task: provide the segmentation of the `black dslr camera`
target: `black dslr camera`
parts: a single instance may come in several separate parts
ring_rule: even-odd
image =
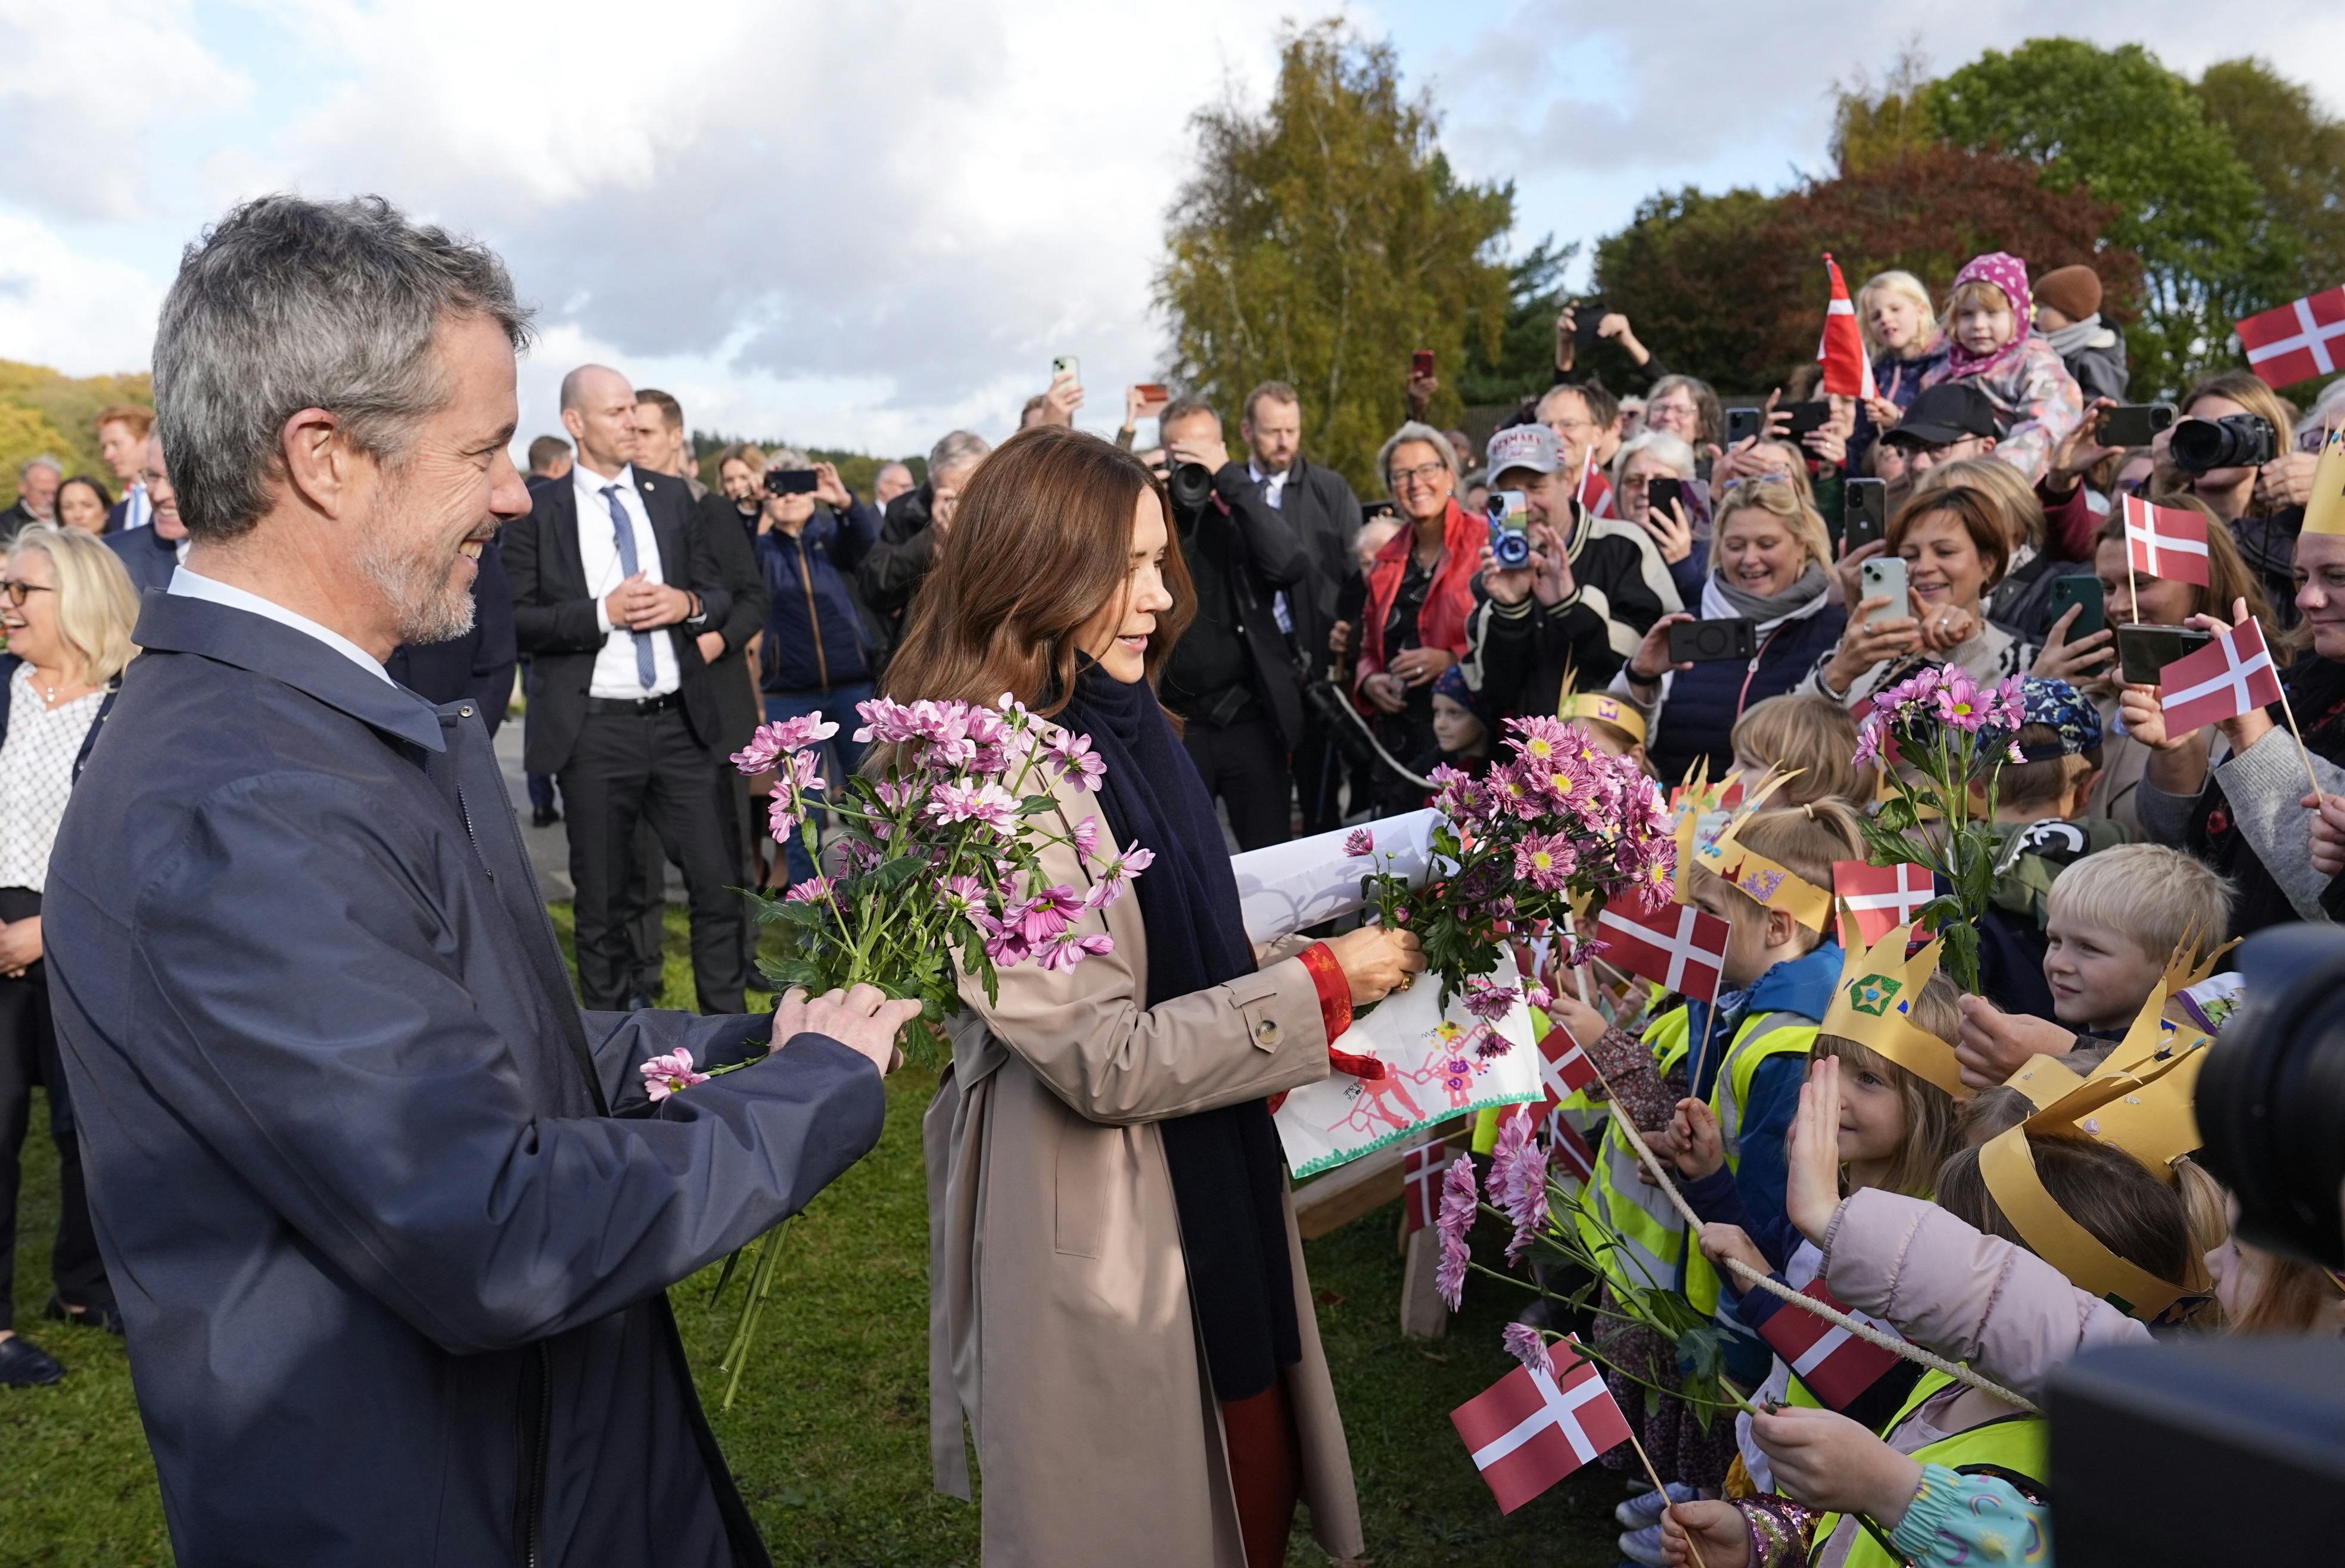
[[[1183,461],[1172,468],[1165,480],[1168,499],[1177,520],[1192,524],[1202,516],[1213,493],[1213,475],[1203,464]]]
[[[2168,454],[2174,467],[2189,473],[2204,473],[2216,469],[2256,467],[2274,460],[2278,454],[2277,431],[2269,421],[2255,414],[2240,413],[2212,420],[2198,419],[2184,420],[2172,427]]]

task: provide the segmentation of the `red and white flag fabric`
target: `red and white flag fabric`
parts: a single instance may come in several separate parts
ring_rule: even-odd
[[[1619,902],[1608,903],[1599,916],[1597,936],[1607,945],[1606,957],[1618,966],[1687,996],[1714,1002],[1729,936],[1728,923],[1690,905],[1667,905],[1650,916],[1633,914]]]
[[[1582,1184],[1592,1179],[1595,1170],[1596,1156],[1585,1135],[1561,1114],[1548,1113],[1548,1145],[1550,1153],[1550,1174],[1567,1178],[1573,1182]]]
[[[1503,1512],[1509,1513],[1630,1436],[1629,1423],[1594,1365],[1576,1355],[1574,1340],[1552,1343],[1553,1374],[1519,1366],[1491,1388],[1452,1412],[1452,1421]]]
[[[1559,1026],[1551,1027],[1538,1044],[1539,1059],[1538,1067],[1547,1108],[1551,1109],[1567,1098],[1595,1081],[1598,1076],[1595,1066],[1568,1031]]]
[[[2345,359],[2345,285],[2298,299],[2291,303],[2238,321],[2235,328],[2252,370],[2269,384],[2278,389],[2334,371]]]
[[[1911,924],[1922,907],[1944,890],[1939,879],[1928,868],[1906,861],[1881,868],[1864,861],[1837,861],[1833,866],[1834,897],[1853,913],[1863,944],[1869,948],[1895,928]]]
[[[1853,305],[1838,266],[1829,252],[1822,257],[1829,274],[1831,298],[1817,359],[1824,368],[1819,390],[1826,394],[1872,399],[1878,393]]]
[[[2165,580],[2184,582],[2204,586],[2210,582],[2206,516],[2188,509],[2157,506],[2135,494],[2123,496],[2123,527],[2133,570]]]
[[[1775,1310],[1759,1327],[1759,1333],[1825,1407],[1843,1411],[1903,1359],[1814,1313],[1778,1301]],[[1894,1330],[1851,1309],[1832,1296],[1821,1278],[1811,1281],[1802,1293],[1873,1328],[1894,1333]]]
[[[2217,633],[2211,644],[2160,669],[2161,705],[2169,734],[2175,735],[2232,718],[2280,701],[2282,690],[2259,622],[2251,618],[2235,628]]]
[[[1406,1230],[1414,1232],[1436,1223],[1442,1187],[1452,1154],[1445,1138],[1437,1138],[1406,1151],[1403,1158],[1403,1169]]]

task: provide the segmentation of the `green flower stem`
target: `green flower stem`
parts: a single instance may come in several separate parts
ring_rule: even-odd
[[[719,1367],[729,1373],[721,1408],[730,1411],[747,1362],[754,1334],[776,1276],[787,1220],[768,1231],[761,1240],[759,1257],[754,1270],[739,1321]]]

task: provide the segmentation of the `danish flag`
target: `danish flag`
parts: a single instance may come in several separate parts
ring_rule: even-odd
[[[1547,1108],[1551,1109],[1565,1098],[1595,1081],[1599,1075],[1592,1062],[1566,1029],[1552,1026],[1538,1044],[1540,1077]]]
[[[1589,1462],[1630,1438],[1629,1423],[1595,1366],[1577,1354],[1575,1339],[1553,1343],[1554,1374],[1519,1366],[1495,1385],[1452,1412],[1452,1421],[1504,1512],[1510,1513]]]
[[[1548,1142],[1552,1160],[1558,1163],[1580,1184],[1593,1178],[1597,1156],[1579,1129],[1559,1114],[1549,1114],[1548,1122]],[[1550,1172],[1555,1173],[1558,1167],[1551,1162]]]
[[[2204,586],[2209,583],[2209,563],[2206,518],[2189,509],[2156,506],[2136,494],[2124,496],[2123,527],[2133,570],[2166,580],[2184,582]]]
[[[1729,936],[1728,923],[1690,905],[1667,905],[1646,925],[1615,903],[1608,903],[1599,916],[1597,930],[1610,950],[1608,956],[1622,968],[1690,997],[1714,1002]]]
[[[2175,735],[2240,715],[2281,700],[2282,691],[2259,622],[2250,618],[2238,626],[2217,633],[2211,644],[2159,670],[2160,700],[2168,733]]]
[[[1834,898],[1853,912],[1863,942],[1869,949],[1894,928],[1911,924],[1923,907],[1944,890],[1939,879],[1927,867],[1906,862],[1881,868],[1863,861],[1836,861],[1833,865]]]
[[[1405,1152],[1403,1161],[1406,1230],[1412,1233],[1435,1223],[1438,1213],[1441,1187],[1452,1155],[1445,1138],[1436,1138]]]
[[[2238,321],[2235,328],[2252,369],[2269,384],[2278,389],[2336,370],[2345,346],[2345,287],[2337,287]]]
[[[1777,1309],[1759,1325],[1759,1334],[1826,1407],[1843,1411],[1885,1374],[1898,1365],[1902,1358],[1806,1310],[1778,1302]],[[1894,1334],[1894,1330],[1849,1308],[1832,1295],[1821,1277],[1806,1285],[1802,1293],[1873,1328]]]
[[[1842,274],[1830,252],[1822,257],[1829,274],[1831,296],[1817,359],[1824,366],[1820,390],[1825,394],[1873,399],[1878,392],[1855,313]]]

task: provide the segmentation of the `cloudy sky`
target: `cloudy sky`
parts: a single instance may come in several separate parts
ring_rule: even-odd
[[[1394,40],[1411,86],[1431,86],[1447,116],[1446,146],[1466,174],[1518,182],[1518,240],[1593,238],[1661,186],[1782,185],[1821,164],[1832,82],[1883,70],[1910,41],[1941,69],[2042,30],[2040,7],[1988,0],[1956,6],[1812,0],[1795,8],[1691,0],[1664,6],[1401,0],[1267,9],[1253,0],[1119,6],[1060,0],[920,0],[816,5],[802,0],[0,0],[0,355],[85,373],[146,367],[155,309],[186,240],[238,197],[284,187],[321,195],[370,190],[486,239],[504,254],[545,332],[523,375],[523,436],[553,427],[553,386],[568,365],[596,358],[677,393],[695,426],[889,452],[915,451],[956,423],[1003,435],[1056,354],[1078,354],[1093,393],[1081,422],[1112,429],[1123,384],[1156,369],[1164,333],[1146,308],[1167,199],[1187,164],[1189,113],[1226,93],[1259,105],[1274,69],[1279,22],[1342,14],[1362,33]],[[2089,29],[2097,42],[2139,39],[2187,73],[2225,56],[2256,52],[2306,77],[2332,112],[2345,107],[2345,8],[2330,0],[2268,0],[2216,13],[2194,0],[2086,8],[2126,27]]]

